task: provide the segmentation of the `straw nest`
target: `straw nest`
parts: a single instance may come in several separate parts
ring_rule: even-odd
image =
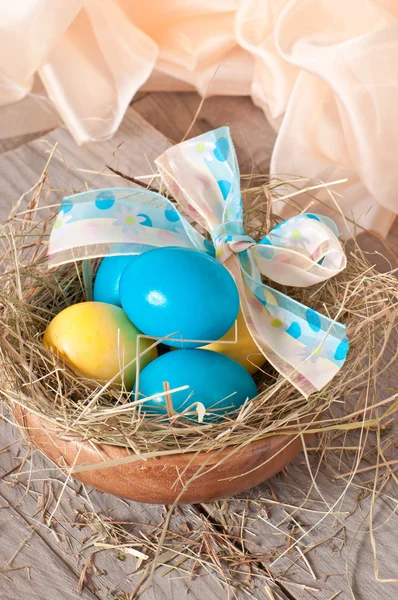
[[[397,284],[393,273],[381,274],[374,269],[361,251],[355,240],[347,245],[348,265],[344,272],[328,281],[307,289],[279,288],[294,298],[346,324],[351,346],[345,366],[327,387],[305,399],[286,381],[280,379],[272,369],[266,367],[256,375],[259,393],[257,398],[243,406],[239,414],[231,415],[219,422],[201,424],[175,416],[170,419],[158,417],[146,418],[139,406],[131,402],[127,392],[114,386],[102,385],[83,378],[62,364],[42,346],[42,338],[47,325],[55,315],[68,306],[90,298],[92,282],[89,268],[83,263],[69,264],[52,271],[47,269],[47,244],[54,214],[39,205],[43,182],[38,182],[28,206],[17,205],[9,219],[1,228],[2,253],[0,267],[0,395],[11,406],[16,403],[54,422],[67,434],[87,440],[128,447],[139,453],[156,455],[187,450],[200,451],[235,445],[242,446],[256,439],[294,430],[292,423],[305,416],[308,431],[343,430],[370,425],[375,417],[371,406],[377,404],[377,396],[361,411],[362,417],[358,422],[344,412],[344,401],[348,396],[360,398],[362,392],[373,386],[377,371],[388,367],[382,359],[390,334],[397,325]],[[258,240],[280,220],[271,213],[272,203],[275,199],[291,199],[297,192],[298,180],[280,181],[260,175],[243,180],[246,231]],[[305,192],[311,198],[312,190],[324,184],[310,182]],[[334,404],[333,418],[325,419],[321,416]],[[94,274],[99,261],[92,263]],[[390,404],[387,411],[395,410]]]

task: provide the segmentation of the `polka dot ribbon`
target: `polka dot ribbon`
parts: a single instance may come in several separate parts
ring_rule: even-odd
[[[346,257],[338,239],[336,224],[329,218],[314,214],[302,214],[283,222],[257,243],[244,231],[239,169],[229,129],[222,127],[170,148],[155,161],[163,181],[178,203],[181,210],[161,195],[149,191],[129,188],[116,188],[85,192],[64,199],[51,233],[49,247],[49,266],[54,267],[69,262],[109,255],[136,254],[155,247],[174,246],[193,248],[214,256],[231,272],[239,289],[242,311],[249,330],[259,349],[276,370],[305,396],[323,388],[336,374],[344,363],[349,346],[344,326],[263,283],[263,277],[286,286],[305,287],[324,281],[345,269]],[[209,233],[211,242],[192,225],[192,221]]]

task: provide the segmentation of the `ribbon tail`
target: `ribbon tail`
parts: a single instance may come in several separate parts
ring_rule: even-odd
[[[261,352],[279,373],[306,397],[312,393],[321,389],[334,377],[343,365],[348,348],[348,343],[343,325],[336,323],[273,289],[250,277],[241,263],[233,255],[228,261],[228,268],[233,275],[240,293],[242,313],[253,339]]]
[[[129,254],[137,254],[157,247],[174,246],[185,248],[193,248],[209,254],[214,254],[214,248],[178,211],[174,205],[161,195],[147,190],[140,190],[129,188],[110,188],[112,189],[94,190],[71,196],[64,199],[50,236],[49,245],[49,269],[65,263],[105,256]]]

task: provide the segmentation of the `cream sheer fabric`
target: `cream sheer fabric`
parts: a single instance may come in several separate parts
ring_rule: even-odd
[[[108,138],[115,132],[134,94],[145,84],[153,89],[189,89],[191,85],[201,93],[222,94],[249,94],[279,132],[271,162],[271,173],[302,175],[328,181],[347,178],[348,182],[338,187],[344,195],[341,205],[347,217],[385,236],[397,212],[398,160],[398,0],[194,0],[30,0],[18,1],[0,0],[0,138],[35,131],[64,122],[78,143]],[[330,199],[325,194],[321,197],[331,208],[319,210],[336,218]],[[286,205],[277,208],[287,218],[294,212]]]

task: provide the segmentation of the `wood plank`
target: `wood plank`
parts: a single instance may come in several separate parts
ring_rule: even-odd
[[[87,488],[87,495],[75,493],[80,485],[70,481],[64,489],[62,499],[54,516],[56,536],[38,517],[43,496],[43,484],[51,488],[54,497],[47,509],[47,513],[54,509],[58,497],[63,489],[64,477],[51,463],[37,452],[23,466],[23,473],[18,475],[12,471],[26,452],[25,445],[13,442],[20,437],[6,422],[1,427],[2,448],[14,444],[0,455],[1,493],[6,504],[2,511],[7,520],[13,510],[19,510],[26,520],[26,535],[30,534],[30,524],[36,523],[38,533],[29,540],[33,555],[44,557],[41,544],[43,540],[49,552],[53,552],[53,558],[46,556],[44,569],[57,568],[57,560],[61,561],[71,573],[80,573],[90,550],[80,553],[85,538],[92,536],[91,528],[77,528],[72,525],[78,513],[92,510],[104,516],[116,516],[118,521],[145,523],[161,526],[164,520],[164,508],[128,502]],[[4,201],[1,207],[1,215],[6,218],[13,202],[37,181],[52,149],[57,145],[56,152],[48,170],[49,185],[53,190],[46,201],[51,205],[59,203],[63,195],[85,189],[87,181],[91,187],[99,187],[131,184],[107,171],[103,166],[110,164],[128,173],[150,173],[153,166],[153,159],[169,145],[167,139],[144,121],[138,114],[130,109],[117,135],[109,142],[78,147],[65,129],[58,129],[13,151],[0,155],[0,175]],[[139,581],[140,575],[134,575],[136,559],[127,555],[123,561],[118,560],[115,550],[96,554],[94,566],[104,574],[95,577],[95,583],[88,582],[89,589],[100,598],[108,598],[109,594],[131,593]],[[210,576],[199,578],[193,582],[175,577],[173,571],[165,579],[156,574],[153,587],[144,594],[148,600],[160,596],[165,599],[185,596],[189,588],[191,598],[218,598],[221,591],[220,584]],[[195,509],[188,507],[180,509],[172,522],[173,527],[184,532],[188,520],[191,528],[202,530],[204,523]],[[18,579],[6,580],[4,591],[9,595],[18,584]],[[64,581],[69,593],[75,593],[77,582]],[[267,597],[261,588],[255,594],[260,599]],[[62,600],[69,597],[57,591],[56,598]],[[44,594],[43,589],[34,581],[38,594]],[[35,562],[30,554],[29,563],[33,570]],[[4,557],[0,549],[0,559],[5,560],[8,555]],[[52,595],[52,588],[48,588],[48,598]]]
[[[25,144],[26,144],[32,140],[36,139],[45,135],[49,130],[44,130],[39,132],[21,135],[16,136],[4,139],[0,139],[0,154],[6,152],[13,150]]]
[[[100,144],[91,143],[82,147],[75,143],[66,129],[60,128],[13,151],[0,155],[0,180],[3,191],[3,201],[0,208],[0,218],[6,218],[12,204],[36,183],[53,148],[57,146],[48,173],[49,185],[52,189],[51,200],[53,204],[61,201],[64,195],[83,191],[89,187],[110,187],[118,185],[132,187],[131,183],[113,174],[105,167],[108,164],[127,173],[142,174],[150,174],[153,170],[153,160],[169,146],[168,141],[152,127],[145,122],[134,110],[130,108],[117,134],[113,139]]]
[[[189,137],[201,134],[211,129],[226,125],[230,126],[237,153],[241,173],[248,174],[252,172],[261,173],[267,173],[269,169],[270,159],[276,136],[275,132],[267,121],[262,110],[255,106],[249,97],[211,97],[205,100],[191,131]],[[201,102],[199,95],[195,93],[152,93],[146,95],[134,103],[134,109],[166,136],[173,143],[181,141],[191,125]]]
[[[240,501],[232,500],[218,506],[214,504],[208,507],[213,518],[222,521],[231,533],[236,533],[245,522],[245,543],[252,554],[270,556],[264,562],[274,575],[295,598],[306,599],[328,600],[340,589],[342,598],[350,598],[349,585],[356,599],[381,598],[388,600],[396,598],[398,583],[378,583],[374,577],[373,556],[369,533],[369,512],[371,496],[358,486],[366,477],[356,477],[354,484],[347,492],[344,498],[320,524],[319,520],[329,511],[324,501],[331,507],[339,499],[347,480],[335,480],[338,458],[329,455],[327,464],[323,464],[316,478],[316,486],[326,501],[314,489],[308,501],[304,498],[313,483],[304,460],[300,457],[281,474],[247,494],[240,496]],[[386,488],[376,504],[373,522],[376,533],[380,577],[396,579],[398,554],[395,531],[398,524],[396,490]],[[314,473],[319,455],[311,454],[310,458]],[[288,548],[312,527],[316,527],[301,539],[297,547]],[[348,462],[343,462],[340,469],[350,471],[352,467]],[[304,506],[296,511],[293,507],[299,507],[305,501]],[[244,498],[250,498],[251,502],[245,504]],[[285,556],[278,559],[285,552]]]
[[[362,522],[370,503],[369,498],[361,500],[361,509],[356,508],[353,515],[343,518],[344,533],[349,538],[347,543],[331,540],[317,547],[307,556],[318,579],[314,582],[307,566],[301,557],[294,569],[293,582],[317,588],[317,592],[285,583],[286,587],[296,598],[315,597],[324,600],[331,598],[338,590],[342,590],[340,597],[350,597],[345,561],[348,561],[352,588],[357,598],[380,597],[393,599],[397,592],[397,583],[381,584],[375,580],[372,561],[373,557],[367,525]],[[264,126],[262,114],[245,98],[211,98],[206,100],[192,131],[193,136],[209,129],[231,123],[235,140],[236,128],[243,138],[254,140],[254,164],[258,172],[268,168],[274,140],[273,132]],[[196,94],[148,94],[135,104],[136,109],[172,140],[177,141],[183,137],[192,120],[201,100]],[[396,508],[394,501],[382,496],[377,505],[376,524],[391,518],[377,536],[380,568],[386,578],[396,578],[397,550],[394,524],[397,516],[391,512]],[[257,536],[247,535],[246,541],[252,553],[260,553],[275,548],[275,540],[282,537],[275,527],[284,516],[282,508],[276,509],[267,483],[251,493],[250,498],[259,494],[270,501],[266,506],[271,515],[269,522],[256,519],[251,522],[251,532]],[[286,474],[280,474],[272,480],[271,485],[279,500],[287,504],[293,504],[310,488],[312,480],[301,456],[288,469]],[[343,470],[350,471],[349,464],[339,464],[335,456],[330,455],[328,464],[322,465],[317,480],[320,491],[330,504],[342,491],[342,481],[337,481],[332,487],[330,482],[338,467]],[[370,261],[381,271],[386,271],[395,266],[394,258],[388,254],[382,242],[367,234],[361,234],[360,244]],[[309,547],[338,530],[342,524],[332,516],[326,518],[303,542]],[[228,510],[223,514],[213,503],[204,507],[214,519],[222,524],[232,533],[237,529],[236,520]],[[364,474],[346,494],[340,510],[350,512],[356,507],[358,495],[365,490],[357,486],[367,478]],[[304,519],[305,529],[312,527],[322,515],[305,511],[298,511],[299,520]],[[385,242],[398,254],[398,218]],[[237,143],[237,150],[240,162],[246,170],[251,165],[248,151]],[[396,374],[390,371],[384,375],[380,387],[392,389],[396,386]],[[277,563],[273,574],[283,572],[298,555],[296,551],[294,558],[288,556]],[[392,356],[398,341],[396,336],[392,336],[386,356]],[[320,510],[319,497],[305,505],[308,510]],[[350,435],[345,442],[345,446],[357,443],[355,435]],[[242,514],[245,505],[237,501],[235,508]],[[352,401],[347,400],[347,411],[352,407]],[[255,509],[253,503],[250,510],[255,518]],[[396,490],[392,489],[392,498],[396,498]],[[328,577],[328,573],[341,573]]]
[[[13,492],[18,487],[14,483],[2,481],[0,492],[0,527],[3,542],[0,547],[0,589],[1,597],[10,600],[19,600],[23,598],[31,598],[39,600],[49,600],[55,598],[70,600],[79,598],[77,591],[79,573],[77,565],[65,560],[63,552],[55,549],[48,542],[48,537],[29,514],[26,501],[18,503]],[[11,461],[5,460],[4,452],[0,465],[2,476],[5,468],[12,469],[18,464],[16,455]],[[85,600],[98,600],[97,594],[85,588],[80,597]],[[2,425],[2,441],[10,439]],[[37,513],[37,506],[34,502],[34,513]],[[18,443],[14,448],[20,448]]]
[[[398,438],[398,421],[395,415],[381,436],[385,461],[393,461],[391,468],[396,478],[385,482],[388,472],[384,466],[380,465],[376,496],[371,519],[372,493],[377,461],[377,440],[375,432],[369,432],[364,455],[360,463],[356,466],[356,453],[352,449],[359,448],[360,432],[350,432],[336,438],[333,432],[326,434],[322,442],[316,436],[309,445],[308,464],[302,453],[284,471],[255,489],[225,503],[213,503],[205,507],[214,520],[223,523],[224,529],[234,535],[245,522],[245,544],[253,555],[269,554],[264,564],[295,598],[306,599],[328,600],[341,589],[341,598],[372,598],[395,599],[398,591],[398,547],[396,541],[398,501],[396,442]],[[377,389],[377,401],[390,397],[397,386],[396,369],[391,368],[379,377]],[[392,361],[398,346],[398,330],[391,336],[382,364]],[[394,580],[384,583],[377,581],[370,532],[370,518],[374,529],[380,578]],[[331,412],[335,416],[355,410],[354,398],[346,398],[344,404],[333,406]],[[357,468],[365,472],[358,473],[347,489],[348,474]],[[323,450],[333,446],[341,446],[347,450]],[[300,537],[299,550],[291,545]]]
[[[77,582],[85,561],[95,548],[90,543],[94,538],[99,542],[116,543],[102,535],[102,528],[98,519],[93,519],[88,526],[82,528],[74,526],[74,522],[84,522],[83,513],[94,511],[105,519],[110,518],[126,523],[126,530],[132,530],[137,538],[142,530],[146,534],[151,534],[150,522],[161,529],[166,512],[163,507],[140,504],[119,499],[107,494],[102,494],[71,480],[64,489],[65,476],[36,450],[23,464],[21,468],[9,473],[18,466],[29,451],[27,443],[21,443],[19,432],[8,423],[1,428],[2,442],[5,446],[16,442],[0,455],[0,513],[6,516],[2,535],[7,536],[7,523],[11,521],[12,511],[18,511],[25,523],[24,534],[29,540],[30,555],[22,555],[32,572],[37,571],[33,584],[41,600],[50,600],[53,589],[50,585],[48,591],[41,582],[43,568],[42,559],[46,559],[46,570],[57,569],[58,561],[62,562],[72,574],[69,581],[63,573],[60,580],[71,595],[77,588]],[[106,550],[95,555],[96,575],[89,569],[85,589],[96,597],[103,599],[124,593],[130,594],[141,576],[133,574],[136,568],[136,559],[118,550]],[[144,593],[145,600],[160,599],[171,600],[185,596],[189,588],[190,597],[198,600],[204,595],[211,600],[220,596],[224,589],[213,577],[207,576],[191,581],[172,571],[167,577],[162,577],[167,567],[161,568],[155,577],[153,587]],[[170,528],[178,534],[192,536],[195,530],[200,541],[200,532],[205,529],[196,507],[180,507],[171,521]],[[9,574],[11,581],[6,581],[0,589],[8,594],[20,584],[18,571],[15,578],[13,573]],[[264,588],[265,582],[257,581],[253,591],[256,599],[265,600]],[[11,552],[8,546],[3,545],[0,549],[0,566],[7,563]],[[62,499],[52,518],[52,527],[48,528],[48,518],[52,513],[62,491]],[[278,600],[290,600],[276,588],[274,597]],[[56,597],[60,600],[69,599],[69,595],[60,593]],[[46,544],[47,554],[43,554],[41,541]],[[33,527],[38,537],[29,537]],[[18,548],[19,537],[11,549]],[[189,563],[185,567],[187,575],[191,567]],[[38,556],[42,566],[37,570]],[[165,553],[160,556],[160,562],[164,560]],[[248,597],[237,593],[237,598]],[[137,546],[141,551],[145,551],[144,547]],[[54,556],[47,556],[51,550]],[[18,566],[22,562],[14,561]]]
[[[2,216],[6,217],[13,202],[36,182],[46,162],[49,151],[57,143],[57,151],[48,171],[50,183],[57,190],[47,199],[50,204],[59,202],[64,194],[84,190],[85,182],[89,181],[92,186],[104,187],[120,184],[129,188],[130,184],[108,172],[98,176],[87,171],[105,171],[104,166],[111,163],[120,168],[127,170],[132,167],[138,172],[150,172],[150,165],[155,157],[168,146],[167,141],[144,121],[134,111],[130,111],[117,135],[112,141],[102,144],[94,144],[81,148],[75,144],[66,129],[60,129],[0,157],[0,171],[5,200],[1,206]],[[126,504],[113,497],[91,491],[89,496],[96,509],[106,514],[111,514],[116,511],[120,520],[129,520],[134,515],[133,520],[145,522],[161,523],[163,519],[163,508]],[[122,563],[114,558],[112,553],[100,553],[97,558],[99,568],[105,568],[111,559],[112,567],[107,578],[99,578],[104,595],[108,588],[129,592],[134,585],[134,581],[126,579],[126,573],[134,570],[134,561],[128,559]],[[35,499],[40,493],[40,487],[32,486],[29,493],[23,496],[22,488],[6,487],[4,494],[11,505],[22,500],[23,514],[32,515],[37,511]],[[82,510],[85,501],[72,493],[68,493],[67,502],[62,504],[62,511],[59,520],[74,521],[76,510]],[[48,542],[54,553],[59,552],[72,570],[79,571],[78,561],[62,547],[53,541],[51,532],[45,530],[43,534],[50,538]],[[50,466],[48,461],[36,453],[33,463],[37,478],[45,477]],[[11,469],[14,463],[9,453],[3,453],[1,457],[1,465],[5,473]],[[73,550],[77,550],[87,532],[81,531],[74,531],[71,539],[75,541]],[[10,439],[3,427],[2,434],[3,445],[10,443]],[[62,481],[59,476],[52,480],[57,488],[56,481]],[[120,150],[115,158],[114,151],[118,146]],[[66,526],[67,534],[71,534],[70,528]],[[68,171],[64,167],[65,162],[68,166]],[[182,584],[184,591],[186,586]]]
[[[107,543],[115,543],[102,534],[100,523],[94,519],[86,528],[72,525],[77,520],[82,523],[84,514],[92,512],[126,523],[137,523],[134,534],[139,535],[140,530],[150,534],[151,529],[145,524],[152,523],[161,527],[165,513],[163,507],[128,502],[107,494],[102,494],[71,480],[64,488],[65,478],[57,468],[37,451],[23,464],[23,468],[7,475],[29,452],[29,444],[20,442],[20,433],[8,423],[1,427],[2,444],[16,443],[0,456],[0,474],[2,478],[0,490],[1,505],[0,518],[4,519],[2,529],[4,537],[8,537],[8,524],[13,523],[14,514],[18,515],[19,523],[18,535],[10,538],[10,545],[0,546],[0,570],[18,547],[24,536],[29,539],[26,553],[22,551],[14,561],[16,565],[26,564],[31,569],[31,583],[26,576],[27,571],[16,571],[8,574],[9,580],[0,580],[0,589],[9,595],[20,586],[31,586],[40,600],[48,600],[55,597],[60,600],[78,597],[77,590],[79,576],[90,553],[99,549],[88,543],[94,538]],[[92,569],[88,570],[84,599],[107,598],[112,594],[132,593],[141,576],[132,574],[136,568],[137,559],[118,550],[105,550],[96,553],[94,563],[98,574],[94,575]],[[147,591],[145,597],[151,600],[157,597],[156,589],[162,588],[163,598],[172,600],[174,592],[184,596],[187,589],[187,582],[183,579],[172,582],[170,578],[156,577],[153,588]],[[199,588],[210,598],[216,597],[212,580],[204,578]],[[53,570],[60,573],[48,587],[42,574]],[[62,490],[62,499],[54,515],[51,530],[47,526],[48,518],[55,508]],[[172,523],[176,531],[183,530],[184,516],[180,516]],[[190,517],[191,526],[201,526],[193,513]],[[43,503],[47,507],[43,515]],[[193,588],[192,597],[197,597]],[[33,527],[35,535],[30,537]],[[80,550],[84,546],[88,546],[87,550]]]
[[[102,171],[107,163],[112,163],[127,170],[130,164],[149,173],[149,162],[161,151],[167,147],[167,141],[132,111],[115,139],[107,143],[79,149],[65,129],[59,129],[0,157],[0,176],[4,193],[0,216],[6,217],[14,201],[37,181],[47,160],[50,150],[57,144],[57,151],[49,169],[50,184],[56,189],[47,200],[51,204],[58,203],[65,194],[84,189],[86,180],[94,186],[111,186],[122,180],[109,173],[98,176],[87,171]],[[134,583],[126,578],[126,569],[134,571],[134,561],[121,562],[114,558],[114,553],[102,553],[97,556],[98,568],[104,568],[110,559],[113,564],[108,578],[98,578],[105,598],[106,591],[120,588],[120,582],[128,582],[120,589],[129,592]],[[37,499],[41,494],[42,482],[29,487],[29,493],[24,493],[22,485],[10,487],[2,480],[3,495],[11,506],[20,502],[23,515],[33,516],[37,511]],[[73,573],[78,573],[82,566],[80,561],[46,529],[41,527],[43,536],[54,554],[55,565],[58,554]],[[73,484],[61,505],[58,521],[74,522],[77,510],[82,510],[85,501],[73,493]],[[128,514],[124,513],[120,518],[127,520],[136,512],[135,520],[159,523],[164,517],[160,507],[131,510],[130,506]],[[97,511],[111,512],[125,505],[118,499],[91,492],[89,496]],[[32,467],[39,480],[51,474],[49,462],[36,452]],[[73,529],[66,524],[65,535],[73,546],[74,551],[78,551],[88,531]],[[5,474],[15,465],[16,457],[8,452],[2,454],[0,464]],[[5,424],[2,428],[2,439],[4,446],[13,441]],[[62,477],[57,470],[52,481],[57,494],[62,483]],[[121,143],[126,145],[116,158],[114,151]],[[67,588],[76,591],[77,579],[74,584],[68,583]],[[15,447],[18,453],[22,451],[18,443]],[[65,169],[64,162],[70,166],[69,170]],[[130,186],[124,179],[122,185]],[[75,166],[86,171],[74,170]],[[36,545],[36,537],[30,544]],[[37,553],[43,554],[38,546]],[[60,598],[65,596],[55,594]]]

